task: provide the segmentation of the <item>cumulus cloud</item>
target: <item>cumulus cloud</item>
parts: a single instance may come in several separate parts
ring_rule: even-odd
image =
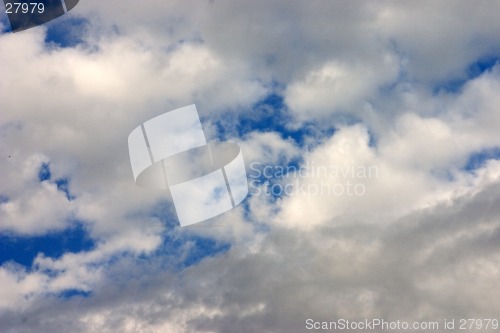
[[[30,268],[10,261],[0,265],[0,330],[4,332],[137,332],[304,332],[306,318],[317,320],[383,318],[387,320],[442,321],[446,318],[494,318],[498,304],[498,212],[500,163],[493,158],[469,169],[467,164],[472,155],[499,146],[500,69],[497,4],[460,2],[324,2],[292,3],[277,1],[238,4],[224,1],[188,2],[144,1],[140,3],[90,0],[80,4],[69,14],[86,20],[81,42],[68,48],[45,41],[51,25],[0,36],[0,155],[0,233],[14,237],[40,235],[67,228],[79,220],[96,244],[92,249],[53,257],[39,252]],[[135,187],[129,163],[126,137],[137,125],[163,112],[196,102],[208,138],[229,138],[241,147],[248,169],[252,195],[235,209],[204,224],[179,229],[167,194]],[[487,69],[472,75],[469,66],[483,58],[493,59]],[[225,251],[213,253],[198,239],[228,245]],[[258,107],[268,95],[281,95],[283,104]],[[51,177],[42,180],[39,174],[41,166],[49,166]],[[66,179],[69,195],[55,181]]]

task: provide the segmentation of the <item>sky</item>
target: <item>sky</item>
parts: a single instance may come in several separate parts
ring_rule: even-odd
[[[46,24],[17,33],[10,32],[4,9],[0,14],[0,318],[0,332],[99,332],[150,333],[177,332],[308,332],[306,322],[361,321],[374,318],[412,323],[440,322],[439,332],[445,332],[444,321],[468,318],[500,319],[500,93],[500,1],[477,1],[232,1],[82,0],[71,12]],[[229,140],[239,145],[246,163],[250,194],[238,207],[207,221],[181,229],[170,196],[135,185],[128,154],[127,137],[134,128],[159,114],[196,103],[207,140]]]

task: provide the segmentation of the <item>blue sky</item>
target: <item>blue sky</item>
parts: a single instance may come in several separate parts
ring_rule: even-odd
[[[442,321],[452,318],[496,318],[500,297],[493,287],[499,279],[500,121],[500,24],[498,3],[457,1],[425,2],[294,2],[282,1],[238,3],[221,1],[192,2],[142,2],[83,0],[71,12],[44,25],[16,33],[9,32],[5,15],[0,15],[0,175],[0,332],[220,332],[304,332],[306,318],[321,322],[341,319],[358,320],[383,317],[386,321]],[[135,184],[128,155],[127,137],[140,123],[171,110],[196,103],[207,140],[231,140],[239,145],[246,163],[252,193],[237,207],[208,221],[181,228],[171,198],[162,191],[143,189]],[[299,171],[270,177],[257,176],[249,171],[292,167]],[[272,189],[299,189],[291,194],[273,194]],[[378,171],[374,174],[362,173],[371,167]]]

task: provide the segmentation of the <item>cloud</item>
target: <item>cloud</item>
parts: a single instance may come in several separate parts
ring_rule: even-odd
[[[68,225],[68,221],[72,216],[74,208],[73,203],[68,200],[65,193],[59,190],[56,184],[48,181],[39,181],[38,172],[42,164],[47,161],[47,157],[40,154],[32,155],[23,160],[16,154],[8,153],[14,155],[6,159],[5,168],[5,175],[9,180],[5,187],[2,187],[2,194],[8,199],[0,204],[0,229],[4,232],[11,232],[23,234],[38,234],[64,228]]]
[[[464,78],[467,66],[478,58],[490,54],[498,54],[500,43],[499,38],[492,33],[499,24],[494,13],[498,4],[486,4],[476,5],[463,1],[457,2],[445,2],[435,5],[428,2],[422,5],[416,5],[416,3],[404,3],[390,2],[381,6],[376,22],[377,30],[380,34],[392,40],[397,50],[403,57],[406,64],[405,69],[412,78],[426,82],[433,82],[446,80],[450,78]]]
[[[450,205],[443,205],[407,215],[392,223],[390,228],[364,224],[360,222],[337,226],[331,224],[301,233],[275,226],[274,232],[267,234],[256,253],[240,243],[224,255],[209,259],[187,269],[180,275],[162,269],[162,258],[147,262],[125,257],[108,269],[107,276],[89,300],[72,299],[63,305],[49,299],[34,306],[25,327],[38,325],[40,332],[50,331],[68,315],[79,319],[74,331],[96,330],[105,332],[118,329],[128,332],[142,332],[179,329],[186,332],[206,330],[229,332],[237,325],[239,329],[255,329],[266,332],[302,332],[307,318],[312,317],[317,320],[352,319],[382,317],[388,320],[441,320],[460,314],[495,315],[490,311],[498,307],[498,300],[488,287],[494,284],[497,273],[498,224],[496,220],[498,210],[494,204],[499,184],[487,185],[478,195],[460,197]],[[48,320],[35,308],[47,306],[47,301],[58,315]],[[142,281],[141,285],[128,283],[130,278]],[[482,283],[470,284],[471,275]],[[141,271],[131,269],[141,263]],[[13,322],[13,318],[6,317],[7,322]],[[482,296],[478,302],[477,293]]]
[[[303,80],[292,82],[286,92],[286,99],[287,103],[300,120],[328,115],[334,112],[354,112],[362,109],[366,100],[370,100],[376,93],[379,87],[394,82],[398,77],[399,65],[396,57],[390,54],[376,56],[382,59],[370,59],[369,65],[349,62],[343,63],[336,60],[329,61],[319,68],[308,73]]]
[[[497,4],[369,2],[288,3],[277,1],[240,4],[216,0],[200,3],[145,1],[140,3],[88,0],[70,12],[88,21],[78,43],[65,48],[44,42],[50,30],[43,26],[17,34],[0,34],[0,60],[2,64],[0,136],[0,232],[17,236],[46,234],[69,227],[78,219],[96,245],[91,249],[54,258],[39,252],[31,268],[6,262],[0,269],[0,331],[52,332],[64,329],[71,332],[231,332],[237,331],[302,332],[307,318],[318,320],[381,318],[388,320],[443,320],[447,318],[488,318],[499,305],[494,286],[498,278],[498,193],[500,166],[494,155],[471,169],[465,168],[472,155],[499,146],[499,65],[469,76],[470,65],[485,57],[499,58]],[[126,138],[133,128],[158,114],[196,102],[208,137],[229,138],[240,145],[251,177],[266,166],[290,173],[256,176],[252,196],[235,209],[203,225],[178,229],[171,201],[165,193],[135,187],[129,163]],[[225,244],[224,251],[202,250],[193,238]],[[289,185],[304,189],[290,196],[268,192]],[[41,181],[37,174],[44,163],[50,166],[51,178]],[[54,183],[58,178],[67,180],[71,199]],[[257,109],[267,96],[279,96],[279,102]],[[456,90],[446,88],[448,82],[461,81]],[[199,253],[199,258],[186,265],[190,253]],[[343,188],[342,194],[320,193]],[[247,122],[256,126],[242,130]]]

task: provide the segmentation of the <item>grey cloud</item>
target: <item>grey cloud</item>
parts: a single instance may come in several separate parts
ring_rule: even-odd
[[[102,241],[103,246],[81,258],[66,258],[54,264],[73,273],[81,266],[100,266],[102,274],[94,277],[90,298],[61,299],[45,293],[44,286],[29,286],[35,293],[24,296],[22,288],[14,289],[24,301],[0,313],[1,332],[109,332],[235,332],[302,332],[307,318],[322,319],[383,317],[388,320],[434,320],[463,316],[491,317],[500,306],[496,285],[499,277],[498,180],[466,175],[459,181],[445,184],[451,194],[467,188],[464,195],[447,195],[442,201],[430,196],[430,207],[411,206],[433,186],[446,186],[428,174],[442,155],[434,144],[421,145],[427,122],[411,138],[405,130],[392,141],[420,147],[403,162],[416,167],[408,171],[396,157],[390,161],[378,146],[366,148],[391,172],[385,192],[356,201],[338,216],[307,230],[274,224],[273,209],[286,207],[278,202],[249,202],[249,212],[233,211],[216,222],[231,224],[226,234],[224,228],[204,232],[212,237],[232,240],[231,251],[179,271],[172,266],[178,259],[153,255],[166,228],[158,219],[128,218],[128,213],[147,210],[162,196],[135,188],[126,152],[126,137],[133,128],[145,120],[179,106],[196,103],[209,123],[222,117],[235,136],[238,118],[224,117],[224,113],[247,109],[270,91],[270,81],[277,80],[287,88],[295,84],[313,93],[323,88],[328,99],[331,82],[316,73],[338,67],[356,84],[363,80],[363,71],[373,71],[369,82],[352,86],[353,92],[337,110],[322,99],[315,104],[307,100],[290,114],[309,122],[327,123],[338,112],[350,113],[366,122],[366,128],[375,130],[381,145],[393,138],[387,133],[397,127],[401,112],[445,124],[450,134],[463,133],[464,149],[449,152],[453,161],[496,140],[496,72],[484,75],[457,94],[432,95],[432,85],[451,77],[463,77],[467,65],[478,57],[499,52],[497,2],[440,2],[431,6],[429,2],[253,2],[245,4],[221,1],[191,2],[87,0],[71,11],[92,21],[85,37],[93,48],[47,49],[43,42],[46,30],[42,27],[14,36],[0,35],[2,115],[0,152],[15,159],[0,159],[2,192],[13,199],[25,197],[37,186],[19,175],[25,160],[37,155],[50,162],[55,175],[71,177],[76,215],[88,222],[93,237]],[[273,163],[312,153],[275,134],[255,131],[240,139],[249,159]],[[369,217],[399,209],[414,212],[376,224]],[[364,161],[368,158],[351,147],[341,162],[339,153],[331,158],[341,163]],[[349,131],[349,140],[368,142],[366,131]],[[309,207],[298,199],[290,213],[295,217]],[[330,213],[311,209],[302,223]],[[49,213],[57,212],[58,202],[52,199],[45,207]],[[336,147],[320,143],[328,158]],[[315,200],[321,207],[339,204]],[[34,208],[31,215],[40,218],[43,211]],[[356,217],[356,207],[364,211],[364,218]],[[407,193],[411,200],[397,204]],[[386,54],[395,62],[384,63]]]
[[[164,323],[183,323],[186,332],[208,331],[223,332],[243,331],[254,332],[303,332],[306,318],[320,320],[382,318],[389,320],[438,320],[475,315],[482,316],[495,316],[494,309],[498,308],[498,293],[490,288],[492,282],[498,279],[498,270],[481,269],[480,264],[497,268],[500,227],[498,220],[499,185],[495,183],[473,197],[462,197],[449,206],[443,206],[412,214],[383,227],[360,222],[339,226],[335,220],[322,228],[307,232],[283,229],[276,225],[266,237],[259,251],[253,254],[237,243],[229,253],[210,259],[177,273],[163,270],[161,257],[143,262],[125,257],[108,270],[107,280],[97,287],[92,298],[63,301],[45,299],[34,304],[21,317],[5,314],[1,317],[7,332],[30,331],[30,323],[37,327],[37,332],[49,332],[72,317],[75,322],[69,332],[109,332],[116,330],[127,332],[158,332]],[[81,319],[98,314],[103,316],[101,323],[87,324]],[[421,256],[424,251],[448,238],[449,242],[436,248],[429,257]],[[204,308],[205,312],[195,310],[199,307]],[[490,229],[480,230],[486,224]],[[126,325],[133,321],[137,326]]]

